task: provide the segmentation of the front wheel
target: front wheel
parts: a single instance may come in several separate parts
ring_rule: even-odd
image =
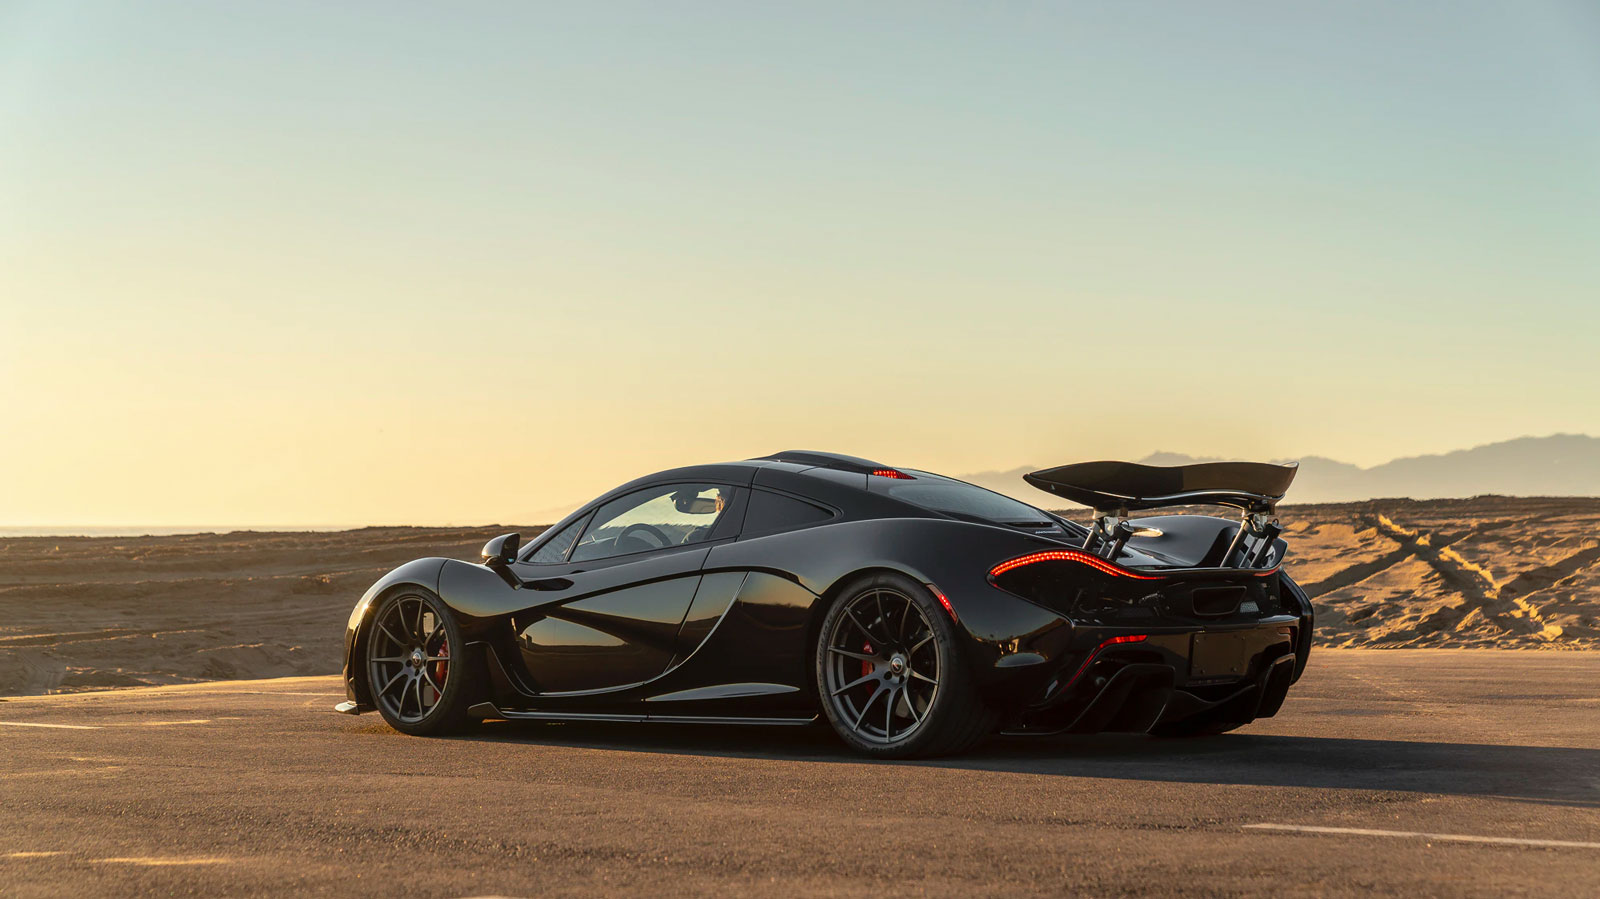
[[[392,594],[377,607],[365,641],[367,675],[372,701],[386,722],[398,731],[414,735],[432,735],[459,731],[467,722],[468,688],[462,636],[457,622],[447,606],[435,594],[417,587]]]
[[[972,747],[992,733],[998,719],[978,695],[952,619],[926,588],[905,576],[884,573],[849,585],[839,596],[822,623],[814,659],[817,689],[826,718],[842,739],[856,751],[880,758],[904,758],[955,753]]]

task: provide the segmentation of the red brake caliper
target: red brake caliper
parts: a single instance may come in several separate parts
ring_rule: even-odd
[[[448,662],[444,661],[439,661],[430,664],[435,665],[434,674],[434,680],[441,688],[445,684],[448,671]],[[448,658],[448,639],[440,647],[438,651],[438,656],[442,658]],[[436,695],[435,699],[436,703],[441,697]]]

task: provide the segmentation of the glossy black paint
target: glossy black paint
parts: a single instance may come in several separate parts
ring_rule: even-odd
[[[1196,516],[1162,522],[1173,540],[1133,540],[1119,563],[1171,573],[1155,582],[1116,578],[1079,563],[1032,566],[1026,579],[990,577],[996,564],[1030,553],[1078,546],[1085,529],[1063,521],[1046,536],[1019,526],[969,520],[908,504],[877,490],[870,460],[792,453],[742,462],[688,467],[639,478],[596,499],[516,550],[511,540],[490,541],[482,564],[435,558],[410,562],[379,579],[352,612],[346,631],[346,689],[357,711],[372,708],[359,656],[372,604],[392,589],[420,587],[438,594],[459,620],[470,657],[462,662],[483,689],[480,713],[516,717],[603,716],[620,720],[753,720],[785,723],[812,718],[818,708],[808,661],[827,605],[855,578],[882,570],[902,573],[947,597],[979,688],[989,701],[1007,710],[1008,727],[1025,731],[1120,727],[1228,711],[1231,692],[1250,691],[1252,715],[1266,710],[1270,675],[1278,658],[1291,656],[1296,677],[1309,651],[1311,607],[1290,579],[1274,571],[1195,570],[1235,523]],[[604,504],[634,490],[678,483],[726,485],[733,499],[704,542],[581,562],[533,563],[543,543]],[[814,513],[745,530],[745,513],[756,490],[806,504]],[[1220,659],[1230,667],[1222,675],[1191,665]],[[1144,634],[1139,643],[1102,646],[1109,637]],[[1197,607],[1196,590],[1212,590]]]
[[[486,565],[495,566],[506,566],[512,564],[518,557],[521,534],[513,533],[496,537],[487,542],[480,553],[481,559]]]

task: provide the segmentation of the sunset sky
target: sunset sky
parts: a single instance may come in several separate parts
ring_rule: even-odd
[[[529,520],[649,470],[799,447],[833,449],[951,474],[1167,451],[1254,459],[1325,455],[1365,465],[1529,434],[1600,431],[1600,10],[1580,2],[919,4],[0,2],[0,525],[469,523]]]

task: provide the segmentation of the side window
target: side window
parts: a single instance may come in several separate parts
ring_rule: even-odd
[[[571,562],[591,560],[701,542],[708,539],[724,511],[732,503],[734,487],[709,484],[674,484],[647,488],[613,500],[598,509],[572,554]]]
[[[551,564],[561,562],[565,560],[585,522],[586,518],[579,518],[543,542],[536,551],[529,556],[526,561],[539,564]]]
[[[831,519],[834,513],[807,502],[779,494],[758,489],[751,492],[743,529],[743,536],[747,537],[797,528]]]

